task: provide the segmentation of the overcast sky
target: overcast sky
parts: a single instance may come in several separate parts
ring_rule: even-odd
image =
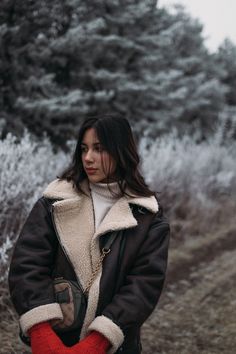
[[[178,0],[174,1],[170,0],[158,0],[158,6],[169,6],[174,3],[178,3],[183,4],[193,17],[198,17],[204,26],[204,37],[209,37],[206,40],[206,44],[211,51],[215,51],[219,45],[223,41],[225,37],[229,37],[236,44],[236,0]]]

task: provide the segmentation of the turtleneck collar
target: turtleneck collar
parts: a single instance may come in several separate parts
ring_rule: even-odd
[[[100,183],[102,182],[97,183],[93,183],[89,181],[89,187],[91,191],[102,197],[106,199],[118,199],[121,197],[120,190],[118,183],[119,182],[105,183]],[[116,195],[113,195],[114,192]],[[120,195],[119,197],[118,195],[119,193]],[[109,185],[109,189],[108,187]]]

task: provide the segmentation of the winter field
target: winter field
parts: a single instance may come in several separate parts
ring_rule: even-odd
[[[230,139],[225,139],[224,128],[220,128],[210,140],[197,145],[194,139],[187,136],[180,140],[174,132],[151,142],[143,139],[139,147],[142,158],[142,167],[147,181],[153,189],[157,190],[160,202],[163,206],[171,225],[171,240],[167,278],[159,304],[142,329],[143,354],[199,354],[234,354],[236,346],[236,237],[235,213],[236,209],[236,143]],[[17,315],[10,304],[6,281],[9,262],[13,245],[30,209],[48,183],[56,177],[69,161],[71,155],[60,152],[54,152],[47,138],[39,143],[26,132],[23,138],[19,141],[13,136],[9,134],[5,140],[0,142],[0,156],[1,160],[0,183],[1,208],[0,213],[0,267],[1,271],[0,278],[1,285],[0,300],[1,319],[0,324],[0,354],[21,354],[30,352],[18,339]]]

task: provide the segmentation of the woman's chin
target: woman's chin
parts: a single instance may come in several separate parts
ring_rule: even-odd
[[[101,183],[105,180],[107,179],[105,178],[104,180],[104,177],[93,175],[87,175],[89,181],[93,183],[98,183],[102,182]]]

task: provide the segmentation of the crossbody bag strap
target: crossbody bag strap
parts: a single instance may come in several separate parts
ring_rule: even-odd
[[[112,233],[110,237],[109,237],[104,246],[102,249],[103,250],[107,251],[107,253],[110,249],[112,244],[119,233],[119,231],[115,231],[113,232]]]
[[[88,293],[91,286],[97,274],[101,267],[103,260],[108,253],[110,253],[112,244],[118,235],[119,233],[119,231],[114,231],[108,239],[102,249],[102,254],[101,252],[100,258],[97,263],[94,270],[93,269],[91,277],[89,280],[87,285],[84,290],[85,293]]]

